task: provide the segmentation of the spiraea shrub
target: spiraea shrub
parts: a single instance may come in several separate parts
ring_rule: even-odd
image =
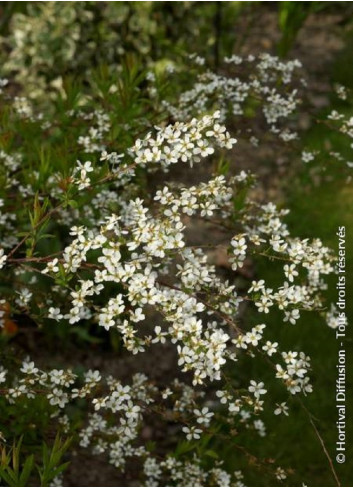
[[[270,452],[267,459],[254,459],[241,443],[259,443],[267,435],[265,420],[268,416],[291,417],[293,403],[305,409],[305,398],[313,391],[311,360],[305,350],[297,349],[297,341],[284,347],[274,333],[270,311],[278,310],[285,329],[305,328],[313,315],[322,317],[322,327],[338,327],[336,309],[325,301],[328,277],[335,272],[335,255],[322,241],[293,235],[285,220],[290,209],[256,198],[257,176],[249,171],[230,172],[229,163],[237,160],[237,140],[246,140],[255,148],[268,143],[288,152],[301,145],[296,115],[306,95],[299,60],[284,62],[271,55],[225,58],[221,70],[213,72],[202,57],[193,54],[184,64],[151,63],[147,69],[130,56],[93,69],[88,49],[83,79],[61,75],[56,63],[75,63],[73,55],[82,40],[77,22],[92,14],[86,6],[58,8],[70,37],[57,53],[58,61],[48,57],[39,35],[49,28],[59,4],[46,2],[32,9],[51,9],[47,16],[39,15],[29,44],[20,34],[27,32],[21,16],[14,18],[13,47],[1,83],[0,189],[1,359],[0,367],[3,461],[0,476],[3,483],[14,486],[36,480],[43,484],[61,485],[72,451],[80,449],[104,458],[122,474],[134,464],[135,479],[144,486],[246,486],[249,472],[255,469],[279,484],[292,477],[296,467],[280,467]],[[143,369],[124,378],[91,368],[71,367],[67,359],[54,367],[38,355],[30,359],[23,348],[16,348],[16,338],[32,329],[43,339],[54,336],[59,348],[70,341],[97,356],[97,343],[105,341],[100,354],[117,342],[116,357],[133,358]],[[168,346],[174,356],[173,379],[157,380],[143,370],[157,349]],[[260,276],[246,274],[256,259],[280,270],[281,283],[270,283]],[[335,111],[325,120],[345,138],[352,138],[352,120]],[[233,467],[216,451],[221,443],[239,452],[239,466]],[[146,439],[144,433],[154,416],[167,440]],[[334,157],[348,175],[351,164],[344,154],[322,148],[323,158]],[[318,157],[319,150],[303,149],[302,158],[305,166]],[[207,230],[200,242],[192,231],[200,226]],[[214,263],[215,253],[222,254],[223,268]],[[201,175],[196,184],[187,184],[189,175]],[[346,90],[338,86],[337,93],[342,98],[350,97]],[[25,85],[27,74],[38,90]],[[49,31],[52,44],[57,43],[56,32]],[[27,425],[35,426],[35,433],[25,431]],[[105,40],[112,48],[115,38]],[[41,59],[53,61],[43,67]]]

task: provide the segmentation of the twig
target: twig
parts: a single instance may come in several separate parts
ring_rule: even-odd
[[[329,454],[324,441],[319,432],[313,420],[313,418],[311,414],[302,401],[300,399],[300,403],[303,408],[308,416],[311,424],[319,441],[321,445],[325,455],[329,463],[330,468],[333,476],[336,482],[338,487],[341,487],[341,483],[338,477],[331,457]]]

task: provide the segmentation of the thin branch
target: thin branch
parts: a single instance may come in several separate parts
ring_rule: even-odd
[[[302,401],[300,399],[300,403],[303,408],[308,416],[311,424],[318,439],[322,447],[324,453],[329,463],[330,469],[338,487],[341,487],[341,483],[336,472],[332,459],[327,449],[324,441],[318,430],[311,414],[307,408]]]

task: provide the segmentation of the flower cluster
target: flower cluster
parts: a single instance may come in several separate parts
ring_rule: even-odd
[[[215,107],[219,108],[223,123],[229,115],[242,117],[251,100],[255,102],[260,108],[270,131],[286,142],[296,138],[297,134],[286,127],[282,128],[283,122],[295,112],[300,102],[298,90],[294,88],[290,89],[293,78],[297,78],[297,73],[301,66],[299,60],[284,62],[277,57],[264,53],[256,57],[251,55],[245,58],[237,56],[225,58],[226,74],[219,74],[203,68],[204,63],[200,64],[194,56],[191,61],[200,66],[204,69],[197,73],[192,88],[182,93],[174,103],[164,99],[160,103],[168,110],[175,120],[184,120],[193,116],[205,113]],[[249,137],[249,127],[243,137]],[[251,130],[250,137],[255,138]],[[156,90],[152,87],[153,92],[157,94]]]
[[[124,385],[112,375],[104,378],[98,370],[90,370],[79,376],[71,370],[61,370],[55,369],[45,372],[36,367],[34,362],[27,359],[22,363],[16,379],[2,367],[0,371],[0,382],[7,385],[3,389],[6,399],[13,405],[27,399],[27,404],[34,401],[36,397],[41,397],[43,402],[47,402],[51,418],[56,418],[64,432],[71,433],[73,428],[66,413],[66,408],[72,406],[80,400],[86,399],[88,415],[85,425],[79,429],[78,436],[82,447],[91,447],[93,454],[107,454],[110,463],[122,471],[130,458],[141,459],[144,465],[145,485],[164,481],[176,481],[181,484],[211,481],[218,486],[232,481],[232,485],[238,486],[243,478],[240,472],[229,474],[221,468],[222,462],[218,462],[216,467],[209,472],[202,469],[201,462],[195,455],[193,461],[184,462],[169,454],[162,463],[151,457],[150,453],[139,437],[143,419],[160,408],[155,406],[158,399],[166,397],[164,392],[160,390],[143,374],[135,374],[130,385]],[[186,433],[187,439],[198,438],[203,431],[209,429],[211,420],[214,414],[207,407],[194,408],[203,396],[194,392],[185,384],[176,380],[171,384],[167,398],[172,399],[171,404],[175,424],[195,422],[198,428],[183,426],[182,431]]]
[[[176,345],[179,357],[178,363],[183,372],[193,371],[195,385],[222,378],[222,369],[228,360],[237,360],[238,351],[261,348],[269,356],[280,354],[277,341],[262,340],[266,325],[262,324],[245,333],[233,318],[239,317],[240,303],[251,302],[259,314],[268,314],[273,306],[284,312],[284,322],[295,324],[300,318],[300,312],[323,308],[321,292],[327,286],[323,277],[334,271],[334,259],[329,249],[318,240],[311,241],[291,237],[283,218],[289,211],[278,210],[274,204],[257,204],[248,200],[247,209],[238,223],[243,225],[242,232],[232,237],[227,251],[232,270],[240,270],[248,256],[258,253],[283,264],[284,283],[274,290],[262,280],[253,282],[247,291],[240,293],[233,284],[222,280],[202,249],[188,244],[186,223],[189,218],[231,220],[233,215],[232,200],[239,186],[247,185],[247,175],[241,175],[228,181],[222,175],[197,186],[172,190],[166,186],[156,192],[153,205],[149,209],[139,197],[124,205],[119,214],[108,215],[98,230],[74,226],[69,233],[76,238],[65,249],[61,257],[49,262],[41,272],[59,278],[63,272],[72,283],[69,299],[72,305],[69,310],[50,308],[48,317],[65,318],[71,325],[88,319],[108,330],[112,328],[118,330],[127,349],[134,354],[145,351],[149,345],[169,340]],[[207,138],[213,138],[213,144],[223,147],[227,131],[215,121],[218,114],[183,124],[177,124],[160,131],[154,139],[149,135],[143,141],[139,140],[129,152],[130,156],[134,155],[134,165],[147,165],[149,160],[166,168],[174,161],[197,161],[200,157],[200,144],[209,149],[205,150],[204,157],[215,150]],[[277,364],[276,377],[282,379],[291,393],[310,391],[309,378],[305,376],[310,364],[303,353],[300,361],[292,362],[290,368],[284,369]],[[155,309],[161,316],[161,324],[155,327],[155,336],[143,334],[143,322],[146,316],[147,306]],[[100,298],[113,285],[116,291],[102,307]],[[91,274],[90,278],[77,280],[73,277],[82,269]],[[261,389],[255,394],[256,404],[262,406],[258,394]],[[190,149],[185,154],[183,141],[187,141]],[[236,410],[243,404],[232,400]],[[193,431],[187,435],[193,438],[199,432]],[[169,279],[175,269],[175,280]],[[85,166],[92,168],[88,161]]]
[[[348,182],[351,177],[351,168],[353,168],[353,163],[350,157],[350,153],[353,146],[353,118],[349,115],[347,115],[347,111],[340,108],[338,110],[333,109],[328,113],[326,117],[319,121],[332,131],[333,138],[331,143],[328,147],[324,146],[310,150],[308,149],[302,152],[302,161],[307,164],[313,165],[316,161],[320,161],[320,168],[324,171],[330,168],[334,163],[338,163],[341,167],[343,171],[342,173],[348,175]],[[347,102],[352,99],[352,91],[344,86],[339,85],[334,87],[339,99]],[[335,140],[338,136],[340,143],[336,148]]]
[[[232,475],[222,468],[222,464],[218,462],[215,467],[209,470],[205,470],[202,466],[201,460],[196,456],[190,460],[180,461],[173,457],[169,457],[161,461],[151,457],[147,458],[144,464],[144,472],[146,475],[146,485],[150,487],[161,486],[167,481],[178,487],[184,484],[189,487],[207,486],[226,487],[243,487],[243,475],[241,471],[235,471]]]

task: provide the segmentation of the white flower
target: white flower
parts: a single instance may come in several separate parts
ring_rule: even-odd
[[[57,321],[61,320],[64,316],[61,313],[60,309],[58,308],[56,308],[50,307],[48,313],[48,318],[53,319]]]
[[[262,420],[258,419],[254,421],[254,426],[255,428],[258,432],[261,437],[265,437],[266,435],[266,430],[265,425]]]
[[[295,275],[296,276],[298,276],[298,272],[294,264],[289,264],[291,265],[286,264],[285,266],[284,264],[284,271],[285,275],[291,283],[292,281],[293,283]]]
[[[304,163],[307,163],[314,160],[315,156],[316,155],[312,152],[307,151],[303,151],[301,156]]]
[[[104,407],[106,407],[107,401],[110,398],[107,396],[103,398],[94,398],[92,401],[93,406],[94,404],[94,409],[97,411]]]
[[[221,404],[227,404],[225,403],[229,402],[227,401],[232,399],[232,396],[226,391],[219,390],[215,392],[218,398],[219,396]]]
[[[86,172],[92,172],[94,170],[90,161],[86,161],[86,162],[82,164],[78,159],[77,161],[77,170],[81,171],[84,170]]]
[[[269,298],[264,295],[262,295],[259,301],[255,302],[255,304],[257,307],[259,312],[269,313],[269,308],[273,305],[273,301]]]
[[[47,396],[48,399],[50,404],[54,406],[58,405],[60,408],[64,408],[67,403],[69,402],[68,395],[61,390],[61,389],[55,387]]]
[[[262,335],[261,333],[255,331],[255,328],[253,328],[251,332],[245,334],[247,335],[244,336],[244,340],[248,343],[254,346],[257,346],[260,339],[261,339]]]
[[[236,413],[240,412],[240,407],[241,409],[242,404],[240,400],[235,400],[234,402],[230,402],[228,406],[228,409],[230,413]]]
[[[37,367],[36,369],[34,362],[32,361],[28,362],[24,361],[20,370],[22,372],[28,375],[33,375],[38,373],[39,371]]]
[[[264,280],[260,280],[258,281],[252,281],[251,286],[249,289],[249,292],[256,292],[265,289],[265,284]]]
[[[264,387],[264,383],[262,382],[257,383],[256,381],[252,380],[250,381],[250,385],[248,389],[249,391],[250,392],[254,394],[254,397],[258,398],[262,395],[268,392],[267,391],[267,390],[262,387]]]
[[[288,412],[288,408],[286,403],[284,402],[280,403],[282,404],[276,404],[277,408],[274,410],[274,414],[277,415],[283,414],[287,416],[289,415]]]
[[[56,258],[49,262],[48,261],[46,268],[41,272],[45,274],[50,273],[57,273],[59,270],[58,263],[58,259]]]
[[[287,476],[285,472],[281,467],[278,467],[275,472],[276,478],[280,481],[284,480],[288,477]]]
[[[286,370],[285,371],[281,365],[277,364],[276,367],[277,372],[276,373],[276,378],[280,378],[284,380],[288,379],[289,377],[288,372]]]
[[[284,321],[288,321],[292,324],[295,324],[298,319],[300,318],[300,314],[298,309],[292,309],[294,310],[286,311],[285,310],[285,314]]]
[[[3,369],[3,367],[0,367],[0,383],[4,383],[6,380],[6,378],[7,370]]]
[[[273,343],[269,341],[266,341],[266,343],[262,348],[269,356],[273,356],[271,355],[277,352],[278,343],[277,342],[273,342]]]
[[[189,427],[183,427],[182,430],[186,435],[186,438],[189,440],[196,439],[200,439],[200,436],[202,432],[203,431],[195,427],[187,428]]]
[[[201,411],[197,409],[193,411],[195,412],[194,413],[197,417],[197,423],[202,424],[206,426],[209,426],[210,422],[210,420],[214,415],[214,413],[209,411],[210,410],[206,407],[203,407]]]
[[[154,329],[156,336],[152,341],[152,343],[157,343],[159,342],[163,344],[166,342],[166,337],[167,333],[163,332],[160,326],[156,326]]]
[[[235,235],[231,241],[231,244],[233,248],[233,253],[238,256],[239,255],[243,256],[246,252],[247,248],[247,246],[245,238],[241,235],[237,235],[236,237]]]
[[[4,249],[0,249],[0,268],[1,270],[4,266],[7,259],[7,255],[4,254]]]
[[[140,406],[134,405],[133,404],[131,401],[128,401],[127,407],[125,409],[125,415],[129,420],[129,418],[134,419],[138,417],[141,410]]]
[[[162,397],[163,399],[167,399],[169,397],[173,394],[172,390],[169,388],[167,388],[162,391]]]
[[[14,387],[9,389],[8,392],[9,396],[15,399],[25,394],[27,389],[25,385],[18,385]]]
[[[101,381],[102,378],[100,372],[97,370],[88,370],[85,374],[85,382],[95,384]]]

